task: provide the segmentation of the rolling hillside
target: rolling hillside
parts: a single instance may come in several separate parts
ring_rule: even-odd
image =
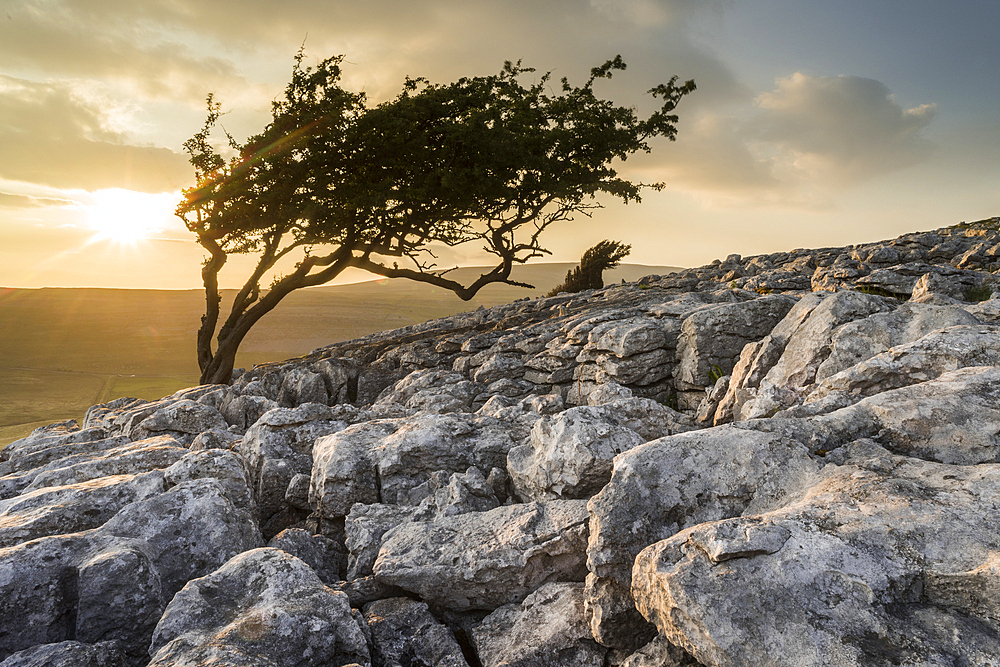
[[[0,289],[0,445],[28,433],[33,427],[60,419],[79,418],[88,406],[125,395],[153,399],[198,382],[193,342],[205,299],[201,290],[130,290],[63,288],[40,289]],[[516,267],[515,279],[536,285],[534,290],[501,285],[488,285],[472,301],[464,302],[445,290],[407,280],[384,280],[296,291],[260,321],[244,342],[237,362],[240,367],[297,356],[327,344],[474,309],[542,295],[561,281],[574,263],[552,263]],[[605,274],[607,284],[673,270],[669,267],[626,265]],[[451,274],[464,282],[475,278],[482,270],[464,267]],[[235,292],[224,291],[224,306]]]

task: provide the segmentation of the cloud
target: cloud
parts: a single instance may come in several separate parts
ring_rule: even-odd
[[[272,0],[130,0],[25,0],[9,11],[10,20],[0,21],[0,61],[19,68],[20,74],[91,78],[115,77],[149,98],[184,99],[197,107],[207,91],[226,92],[228,97],[263,80],[286,80],[293,53],[305,40],[309,53],[322,56],[344,53],[364,71],[354,74],[379,99],[395,94],[404,75],[428,75],[437,80],[497,71],[505,59],[522,59],[541,68],[565,68],[565,74],[586,76],[588,68],[621,52],[630,60],[628,50],[662,50],[665,45],[690,50],[683,25],[690,17],[722,0],[571,0],[492,2],[488,0],[388,0],[362,5],[342,0],[299,0],[276,7]]]
[[[895,100],[887,87],[878,81],[852,76],[813,76],[797,73],[777,80],[773,90],[756,96],[751,102],[729,114],[718,113],[716,104],[698,108],[691,117],[685,116],[682,102],[680,129],[677,142],[658,151],[655,158],[635,161],[644,177],[666,181],[671,188],[684,188],[700,192],[706,202],[719,205],[779,205],[789,207],[828,208],[832,192],[864,183],[880,175],[903,169],[928,159],[935,147],[921,135],[934,118],[935,106],[929,103],[905,110]]]
[[[3,147],[4,158],[0,163],[0,178],[62,188],[95,189],[120,187],[149,192],[175,191],[192,179],[184,155],[163,148],[130,144],[128,136],[115,129],[102,111],[75,96],[70,85],[56,83],[36,83],[0,75],[0,143]]]
[[[200,54],[166,26],[131,12],[102,12],[101,3],[30,0],[8,11],[6,20],[0,21],[0,60],[10,72],[12,67],[24,72],[42,72],[49,76],[115,80],[145,97],[171,99],[187,96],[193,103],[204,98],[205,90],[221,87],[226,81],[243,81],[232,62],[211,54]]]
[[[792,168],[805,173],[811,178],[832,178],[844,183],[858,182],[875,175],[890,172],[916,164],[929,156],[934,146],[919,134],[934,118],[935,104],[925,104],[909,109],[900,106],[885,85],[875,80],[852,76],[833,76],[817,77],[796,73],[789,77],[778,80],[776,89],[756,98],[761,112],[747,127],[749,134],[779,151],[776,161],[789,163]]]
[[[27,209],[45,207],[63,207],[76,205],[76,202],[71,200],[43,197],[38,197],[27,195],[0,192],[0,208],[17,209]]]

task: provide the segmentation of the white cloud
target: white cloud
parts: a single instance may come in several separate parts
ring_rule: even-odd
[[[875,80],[852,76],[835,76],[817,77],[797,73],[778,80],[776,90],[761,95],[756,99],[761,112],[748,127],[750,133],[778,150],[780,158],[812,178],[831,178],[844,183],[861,181],[878,174],[894,171],[917,163],[928,157],[933,146],[919,134],[934,118],[935,104],[925,104],[905,110],[897,103],[886,86]]]
[[[57,188],[77,188],[87,190],[114,187],[127,187],[135,190],[153,192],[177,190],[192,177],[183,155],[165,148],[132,144],[128,135],[118,131],[102,110],[74,95],[72,86],[62,83],[37,83],[0,75],[0,143],[3,147],[4,158],[0,163],[0,178],[44,185]]]
[[[642,165],[644,173],[655,178],[657,174],[671,186],[699,191],[706,202],[715,205],[778,205],[786,207],[828,208],[833,193],[911,166],[927,159],[935,148],[921,133],[935,117],[935,104],[925,104],[907,109],[900,106],[882,82],[851,76],[818,77],[797,73],[777,80],[775,89],[757,96],[751,105],[744,106],[742,115],[717,113],[711,106],[699,109],[693,118],[686,118],[682,110],[679,136],[675,146],[664,146],[655,158]]]

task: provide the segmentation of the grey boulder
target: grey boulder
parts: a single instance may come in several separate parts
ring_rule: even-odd
[[[425,603],[402,597],[395,597],[372,602],[364,606],[363,612],[371,637],[373,662],[384,667],[398,667],[424,665],[439,667],[469,667],[461,647],[450,629],[436,620]]]
[[[501,605],[520,601],[543,584],[554,581],[582,581],[586,575],[585,562],[588,514],[583,500],[562,500],[500,507],[486,512],[472,512],[428,522],[405,522],[385,534],[373,571],[377,580],[417,594],[425,601],[457,610],[483,609],[492,610]]]
[[[241,553],[210,574],[188,582],[173,598],[156,627],[149,649],[152,667],[207,665],[302,667],[309,665],[345,665],[371,662],[366,640],[357,620],[352,614],[346,595],[327,588],[307,564],[279,549],[262,548]]]
[[[590,635],[589,625],[585,616],[582,583],[546,583],[517,604],[505,605],[495,610],[471,631],[473,644],[484,667],[603,667],[608,649],[597,644]]]
[[[830,466],[801,499],[773,511],[696,525],[647,548],[636,558],[631,587],[639,610],[666,636],[704,663],[724,667],[740,665],[923,665],[992,664],[1000,653],[996,550],[1000,542],[996,515],[1000,508],[1000,466],[953,466],[893,456],[870,441],[858,441],[842,454],[853,464]]]

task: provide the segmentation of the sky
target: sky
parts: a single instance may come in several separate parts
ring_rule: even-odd
[[[181,189],[193,185],[193,174],[181,144],[202,126],[209,91],[224,105],[223,127],[239,140],[260,131],[270,119],[270,102],[285,89],[296,51],[304,45],[307,65],[334,54],[345,55],[344,86],[365,92],[372,105],[396,96],[406,75],[441,83],[498,72],[506,59],[582,83],[592,67],[621,54],[629,68],[597,86],[597,93],[647,112],[654,108],[645,91],[673,76],[695,80],[698,89],[680,103],[677,142],[655,141],[652,151],[618,166],[630,180],[666,183],[662,192],[647,191],[638,205],[608,200],[604,209],[546,231],[552,261],[577,261],[584,250],[606,237],[633,245],[627,263],[694,267],[727,256],[860,243],[1000,215],[1000,74],[995,49],[1000,6],[995,0],[739,0],[403,0],[356,2],[332,0],[0,0],[0,287],[78,286],[146,288],[199,288],[203,252],[173,213]],[[440,265],[483,265],[487,256],[459,248],[441,254]],[[249,260],[243,257],[222,271],[223,287],[241,285]]]

